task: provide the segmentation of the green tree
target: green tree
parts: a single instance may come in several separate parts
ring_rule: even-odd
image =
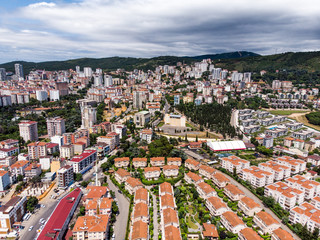
[[[38,199],[36,197],[32,196],[33,197],[28,198],[26,207],[27,211],[32,212],[33,212],[38,203]]]
[[[82,181],[83,178],[81,173],[75,173],[75,176],[74,177],[75,181]]]

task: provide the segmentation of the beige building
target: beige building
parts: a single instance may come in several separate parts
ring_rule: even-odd
[[[34,121],[24,120],[18,124],[19,126],[20,135],[23,139],[25,142],[30,141],[37,141],[38,139],[38,135],[37,122]]]
[[[164,120],[165,124],[172,126],[181,127],[185,127],[186,125],[186,118],[185,116],[169,114],[165,114]]]
[[[281,226],[279,222],[275,219],[268,213],[263,211],[261,211],[254,216],[253,220],[256,225],[261,229],[264,234],[270,233],[268,234],[270,234]]]
[[[120,158],[115,158],[114,161],[115,167],[120,168],[125,167],[125,168],[129,166],[130,161],[129,157],[124,157]]]
[[[163,157],[154,157],[150,159],[150,162],[151,166],[156,166],[161,167],[165,165],[165,158]]]
[[[134,122],[136,126],[137,127],[139,128],[146,127],[144,126],[150,122],[151,116],[149,112],[147,111],[143,111],[136,113],[134,116]]]
[[[243,211],[247,216],[254,216],[254,215],[262,210],[262,207],[252,199],[248,197],[242,197],[238,203],[238,205],[239,209]]]
[[[197,161],[192,159],[187,159],[185,163],[185,166],[187,169],[196,171],[199,170],[200,164],[201,163]]]
[[[121,168],[119,168],[115,173],[115,178],[118,183],[120,183],[124,182],[130,177],[131,177],[130,173],[125,170]]]
[[[66,145],[62,145],[60,148],[60,157],[62,158],[71,159],[74,155],[74,148],[72,144],[68,144]]]
[[[228,211],[230,211],[229,210],[226,204],[218,197],[211,197],[207,199],[206,204],[207,207],[210,212],[211,215],[215,216],[219,216]]]
[[[177,177],[179,173],[179,167],[176,165],[167,165],[163,166],[163,172],[164,176],[168,178],[169,177]]]
[[[143,188],[143,185],[140,180],[135,178],[129,177],[125,182],[125,188],[131,195],[135,193],[138,189]]]
[[[148,167],[144,168],[144,175],[147,180],[153,179],[157,180],[160,176],[161,171],[160,168],[160,167]]]
[[[73,231],[73,239],[78,240],[89,239],[102,240],[106,239],[108,233],[109,227],[109,217],[108,215],[104,215],[100,214],[102,215],[90,216],[79,216],[74,226]]]
[[[136,168],[143,168],[147,166],[147,158],[133,158],[132,161],[133,166]]]

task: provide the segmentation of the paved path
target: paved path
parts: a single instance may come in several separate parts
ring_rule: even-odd
[[[115,239],[117,240],[121,240],[125,239],[127,225],[129,210],[130,203],[128,199],[122,194],[118,192],[118,188],[114,185],[108,175],[107,180],[108,186],[111,190],[115,192],[115,195],[117,199],[119,210],[119,214],[116,218],[116,223],[115,221],[114,227]]]
[[[228,175],[218,170],[216,170],[223,174],[229,179],[230,179],[231,183],[235,185],[245,193],[245,195],[251,198],[256,202],[263,206],[266,212],[270,214],[277,220],[280,222],[281,226],[281,228],[289,232],[295,239],[299,240],[300,238],[284,224],[282,223],[281,219],[280,219],[275,215],[271,209],[265,207],[262,201],[250,191],[248,189]]]
[[[155,195],[151,193],[152,194],[153,202],[153,223],[154,229],[153,231],[154,235],[153,239],[156,240],[158,240],[158,235],[160,230],[159,227],[160,227],[158,223],[158,215],[157,202],[156,197]]]

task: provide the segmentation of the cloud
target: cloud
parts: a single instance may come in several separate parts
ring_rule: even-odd
[[[226,1],[220,0],[84,0],[75,2],[64,2],[60,1],[35,3],[16,10],[13,15],[0,17],[0,48],[5,54],[0,57],[0,61],[19,59],[36,61],[82,57],[132,56],[137,57],[149,57],[161,55],[194,55],[229,51],[246,50],[266,54],[277,52],[311,50],[319,50],[319,18],[320,6],[313,0],[298,1],[292,0],[275,1],[233,0]]]

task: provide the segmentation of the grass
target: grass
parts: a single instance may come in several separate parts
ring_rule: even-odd
[[[186,123],[186,127],[190,128],[194,131],[198,130],[196,129],[198,128],[196,128],[192,125],[190,123]]]
[[[187,216],[186,218],[189,228],[191,228],[195,230],[199,229],[198,228],[198,227],[194,222],[194,220],[192,216]]]
[[[276,115],[290,115],[294,113],[304,113],[309,110],[266,110],[269,111],[271,114]]]
[[[194,211],[193,206],[188,206],[188,212],[193,215],[194,213]]]
[[[164,124],[164,122],[160,122],[157,127],[162,127]]]

